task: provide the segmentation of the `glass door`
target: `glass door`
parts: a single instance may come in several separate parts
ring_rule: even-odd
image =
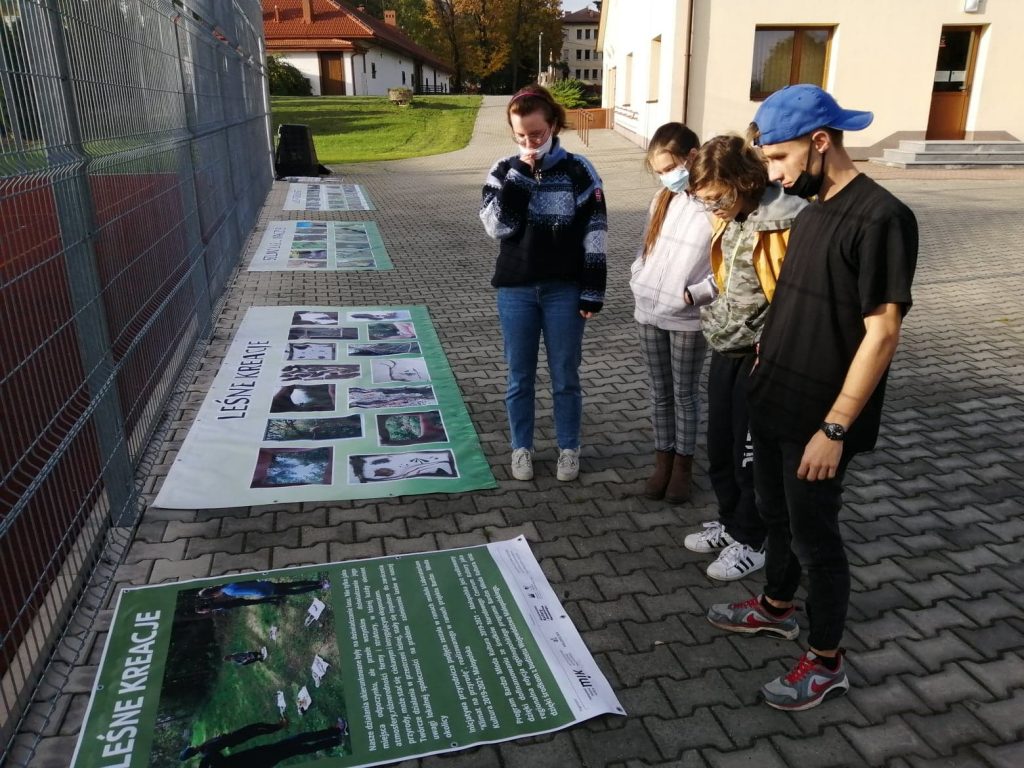
[[[966,116],[970,97],[975,59],[980,27],[943,27],[940,37],[932,91],[932,96],[926,138],[936,140],[962,140],[965,135]]]

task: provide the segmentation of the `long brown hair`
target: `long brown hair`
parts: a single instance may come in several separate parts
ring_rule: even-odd
[[[532,84],[524,87],[515,94],[508,103],[506,112],[509,125],[511,125],[511,115],[516,114],[521,116],[540,111],[544,113],[545,119],[553,128],[553,134],[557,135],[566,125],[566,111],[554,98],[547,89],[538,85]]]
[[[769,181],[765,163],[759,151],[740,135],[728,134],[714,137],[701,146],[691,166],[690,175],[690,189],[696,191],[711,185],[721,185],[727,187],[733,195],[743,200],[746,204],[756,206],[759,202]]]
[[[698,135],[680,122],[670,122],[659,127],[653,135],[648,145],[645,163],[649,171],[654,172],[652,161],[655,154],[662,151],[667,152],[680,163],[688,156],[691,151],[700,145]],[[645,235],[643,253],[644,259],[651,252],[659,236],[670,205],[676,193],[664,187],[657,195]]]

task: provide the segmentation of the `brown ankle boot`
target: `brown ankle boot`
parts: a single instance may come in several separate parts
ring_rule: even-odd
[[[665,496],[666,488],[669,484],[673,461],[674,451],[656,451],[655,458],[655,467],[652,474],[645,483],[643,493],[646,498],[653,499],[661,499]]]
[[[665,500],[673,504],[688,501],[691,495],[692,456],[675,454],[673,459],[670,479],[666,488],[664,496]]]

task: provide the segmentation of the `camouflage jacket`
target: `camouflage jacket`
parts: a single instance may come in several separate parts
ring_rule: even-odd
[[[751,352],[759,338],[785,253],[790,228],[796,216],[806,205],[805,200],[784,194],[780,186],[773,184],[767,187],[757,208],[743,221],[722,222],[717,225],[712,239],[712,267],[718,290],[717,299],[701,309],[701,326],[710,346],[719,353],[737,355]]]

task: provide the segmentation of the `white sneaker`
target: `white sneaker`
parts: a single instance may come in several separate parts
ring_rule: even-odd
[[[765,555],[763,550],[756,550],[740,542],[734,542],[721,551],[717,559],[708,566],[706,573],[710,578],[723,581],[738,580],[764,567],[765,563]]]
[[[512,475],[514,479],[524,481],[532,480],[534,477],[534,473],[531,454],[529,448],[519,448],[512,451],[511,468]]]
[[[726,532],[724,527],[718,520],[709,522],[703,523],[703,531],[687,535],[684,540],[684,545],[688,550],[700,553],[709,553],[718,551],[734,543],[734,539]]]
[[[560,481],[566,482],[576,480],[579,474],[579,450],[567,449],[561,449],[558,457],[556,477]]]

